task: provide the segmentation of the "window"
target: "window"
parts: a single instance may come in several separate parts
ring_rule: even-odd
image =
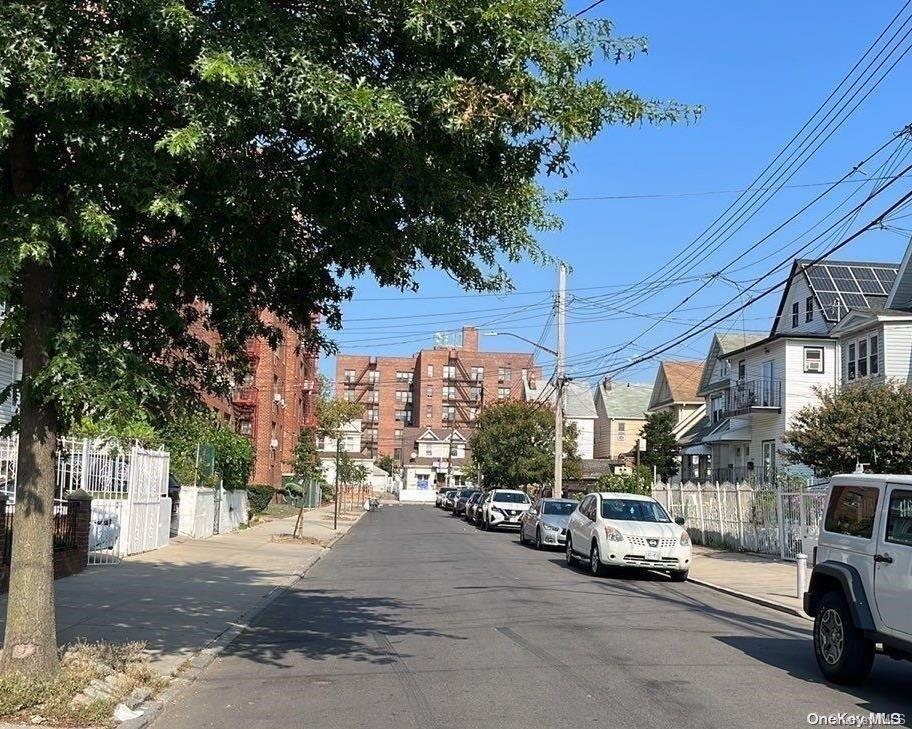
[[[738,363],[738,380],[743,382],[746,378],[746,360],[741,359]]]
[[[848,353],[847,372],[847,380],[855,380],[856,376],[856,365],[855,358],[856,346],[854,343],[850,343],[847,349]]]
[[[237,420],[237,432],[242,435],[247,436],[251,436],[253,428],[252,427],[252,421],[248,419],[242,420]]]
[[[872,376],[879,374],[879,349],[878,336],[873,334],[870,338],[869,359],[869,374]]]
[[[867,359],[868,347],[868,343],[866,339],[862,339],[858,343],[857,375],[859,378],[866,377],[868,373],[867,368],[868,363]]]
[[[408,403],[412,401],[412,393],[409,391],[396,391],[395,396],[396,401],[403,403]]]
[[[434,386],[432,385],[428,385],[426,389],[426,393],[429,398],[433,397],[434,395]]]
[[[379,419],[379,411],[373,408],[365,411],[365,419],[369,422],[377,422]]]
[[[367,401],[371,403],[379,403],[379,392],[375,390],[376,391],[371,391],[367,393]]]
[[[353,383],[355,380],[355,370],[351,369],[347,369],[344,373],[344,379],[346,383]]]
[[[813,296],[807,296],[805,304],[805,322],[812,322],[814,315],[814,301]]]
[[[433,454],[433,448],[431,444],[426,444],[424,447],[424,455],[427,456],[432,456]]]
[[[455,420],[456,416],[456,410],[455,406],[448,405],[443,407],[443,421],[451,421]]]
[[[803,351],[804,355],[804,373],[824,373],[823,351],[823,347],[804,347]]]
[[[724,397],[722,394],[712,395],[710,403],[711,405],[711,419],[713,423],[718,423],[723,419],[724,413]]]
[[[396,371],[396,380],[399,382],[412,382],[412,373],[407,371]]]
[[[427,367],[427,376],[430,377],[434,377],[434,366],[430,363]]]
[[[730,369],[730,365],[729,360],[723,358],[720,362],[720,377],[728,378]]]
[[[398,447],[397,447],[393,449],[393,456],[395,461],[400,462],[401,462],[402,458],[402,449]]]
[[[498,399],[505,399],[509,397],[510,393],[510,388],[506,387],[499,387],[498,390]]]
[[[498,377],[499,381],[503,382],[507,382],[511,380],[512,376],[512,370],[508,367],[499,367],[498,370]]]
[[[370,370],[368,373],[368,382],[373,385],[375,385],[379,382],[379,378],[380,374],[378,370]]]
[[[869,539],[872,535],[879,494],[877,488],[857,486],[837,486],[832,489],[824,527],[828,532]]]
[[[448,400],[455,400],[457,397],[457,390],[455,386],[445,385],[442,390],[443,399]]]
[[[912,546],[912,491],[906,491],[894,490],[891,495],[887,519],[885,541],[906,546]]]
[[[471,375],[473,380],[478,381],[483,380],[484,374],[484,368],[480,366],[476,366],[471,368]]]
[[[345,401],[352,402],[355,400],[355,390],[346,388],[344,392],[343,398]]]
[[[443,378],[452,380],[456,378],[456,367],[453,365],[445,365],[443,368]]]
[[[795,301],[792,305],[792,328],[796,328],[799,324],[799,302]]]
[[[399,421],[408,422],[410,419],[409,415],[410,411],[402,409],[395,411],[395,419]]]
[[[626,422],[618,422],[617,425],[618,426],[617,433],[617,440],[622,441],[626,440]]]
[[[358,436],[349,434],[344,436],[343,443],[343,450],[350,453],[359,451],[359,440]],[[368,436],[369,431],[365,431],[365,436]]]
[[[469,420],[472,421],[476,420],[478,413],[478,408],[476,407],[470,407],[469,410]]]
[[[429,420],[433,419],[433,406],[431,405],[427,405],[426,408],[426,418]]]

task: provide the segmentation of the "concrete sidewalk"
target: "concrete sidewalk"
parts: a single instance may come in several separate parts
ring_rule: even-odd
[[[807,617],[802,611],[802,598],[797,595],[797,567],[795,562],[788,562],[753,554],[729,552],[693,545],[694,560],[690,572],[691,581],[802,617]]]
[[[303,535],[320,541],[316,545],[273,540],[277,536],[293,532],[295,517],[269,521],[241,531],[200,540],[177,538],[167,547],[123,560],[119,565],[89,567],[84,573],[56,581],[58,640],[61,644],[80,639],[119,642],[144,641],[156,670],[170,675],[187,659],[245,621],[281,589],[293,582],[322,555],[330,544],[347,532],[360,517],[362,512],[343,515],[337,532],[332,529],[332,505],[305,513]],[[0,631],[6,614],[6,597],[0,597]]]

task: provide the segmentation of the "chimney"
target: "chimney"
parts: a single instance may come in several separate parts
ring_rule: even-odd
[[[612,382],[611,377],[605,377],[603,380],[603,386],[606,391],[611,391],[612,389]]]
[[[473,326],[462,326],[462,347],[463,351],[470,351],[474,352],[478,351],[479,345],[479,340],[478,329]]]

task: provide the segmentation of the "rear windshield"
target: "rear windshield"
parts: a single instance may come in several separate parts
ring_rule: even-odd
[[[661,505],[656,502],[627,499],[602,499],[601,514],[604,519],[651,522],[670,522],[670,519]]]
[[[493,497],[493,501],[505,503],[520,503],[522,504],[529,503],[529,499],[527,495],[522,493],[495,493]]]
[[[542,514],[559,515],[569,515],[574,511],[577,505],[576,502],[544,502],[542,509]]]

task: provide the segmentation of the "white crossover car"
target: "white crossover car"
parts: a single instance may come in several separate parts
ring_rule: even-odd
[[[673,522],[661,504],[649,496],[632,494],[603,492],[587,494],[570,517],[566,542],[566,559],[569,566],[580,559],[586,562],[594,575],[602,576],[608,567],[643,568],[668,572],[674,581],[686,581],[692,559],[691,541],[681,519]]]
[[[494,489],[486,495],[481,508],[481,520],[482,528],[486,530],[492,530],[499,527],[520,527],[521,517],[531,507],[531,501],[527,494],[518,490]]]

